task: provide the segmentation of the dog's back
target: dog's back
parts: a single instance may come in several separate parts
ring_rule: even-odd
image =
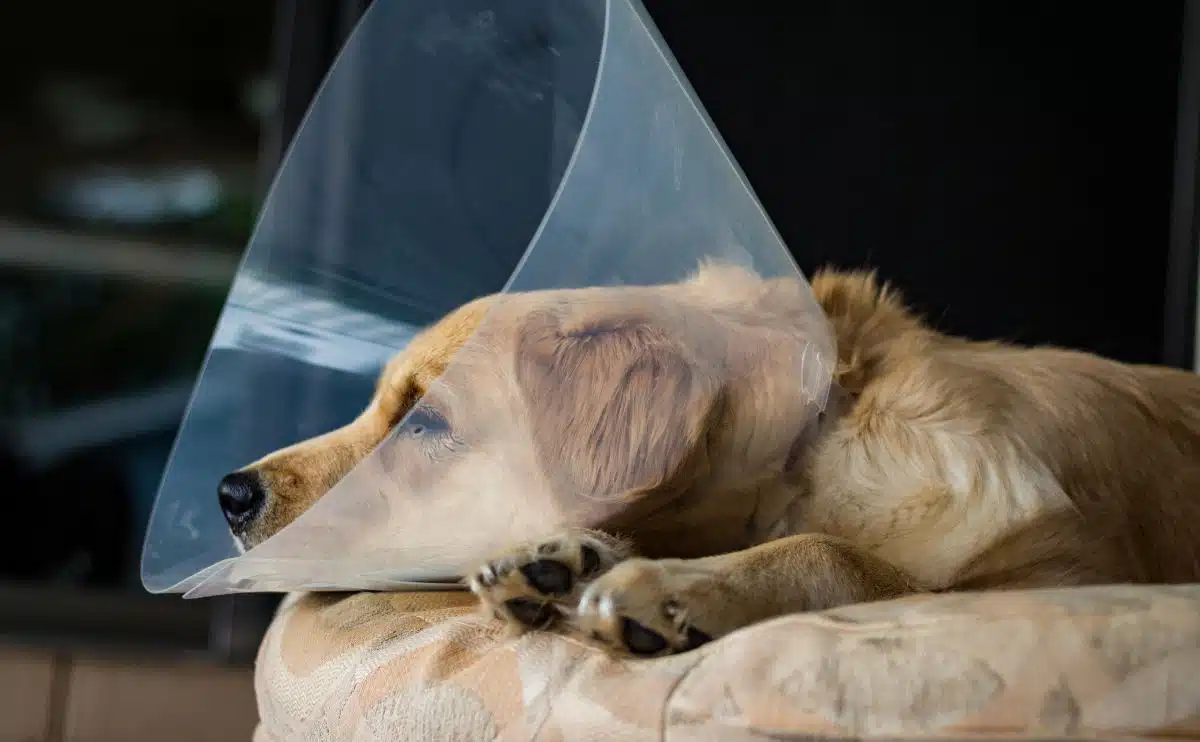
[[[897,297],[866,274],[824,273],[814,279],[814,289],[838,333],[841,381],[852,398],[851,410],[813,458],[813,502],[806,511],[808,525],[840,535],[873,550],[938,588],[1048,585],[1096,582],[1183,582],[1200,580],[1200,375],[1170,369],[1122,364],[1083,353],[1047,348],[1029,349],[949,338],[927,328],[905,310]]]

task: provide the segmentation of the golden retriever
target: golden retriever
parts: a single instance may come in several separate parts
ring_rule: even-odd
[[[811,286],[837,340],[833,401],[814,426],[796,377],[795,343],[771,344],[762,317],[783,318],[797,337],[812,331],[813,315],[797,310],[805,285],[794,279],[763,280],[739,268],[711,265],[677,285],[533,293],[469,303],[426,330],[390,362],[367,409],[348,426],[277,452],[229,476],[221,488],[237,505],[226,513],[236,538],[252,547],[294,520],[383,440],[415,406],[420,427],[467,428],[498,415],[522,414],[531,422],[530,460],[478,483],[469,455],[449,468],[460,507],[495,509],[519,498],[530,537],[464,577],[487,611],[516,628],[559,628],[620,654],[654,656],[682,652],[770,616],[932,591],[1200,580],[1200,376],[1178,370],[1122,364],[1079,352],[966,341],[936,332],[907,310],[896,292],[864,272],[820,271]],[[555,486],[621,495],[619,508],[586,514],[597,530],[569,528]],[[724,343],[733,372],[715,375],[693,352],[693,342]],[[449,363],[491,310],[481,363]],[[474,391],[451,402],[427,394],[446,373],[465,375],[454,388]],[[715,319],[698,330],[671,320],[670,307],[684,307]],[[779,351],[737,355],[738,339],[753,336]],[[503,360],[515,382],[487,370]],[[534,484],[539,468],[556,472]]]

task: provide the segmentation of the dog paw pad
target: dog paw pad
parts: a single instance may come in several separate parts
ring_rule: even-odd
[[[535,590],[546,595],[557,596],[568,595],[576,578],[570,567],[562,562],[550,559],[539,559],[519,567],[520,572]]]
[[[516,547],[480,567],[468,581],[469,588],[481,599],[486,615],[496,616],[507,623],[523,629],[546,628],[556,622],[559,617],[573,611],[580,594],[587,584],[626,556],[629,551],[622,541],[591,531],[570,531],[552,538]]]
[[[583,636],[611,651],[638,657],[654,657],[691,651],[712,641],[713,635],[693,624],[697,605],[689,605],[688,586],[694,586],[694,572],[680,578],[661,562],[643,559],[633,559],[620,564],[592,583],[583,593],[570,623]]]
[[[624,617],[621,621],[621,637],[623,643],[633,654],[651,656],[656,655],[668,648],[668,641],[662,634],[647,628],[638,622]]]

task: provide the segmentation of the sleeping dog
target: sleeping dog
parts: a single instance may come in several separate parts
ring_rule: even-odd
[[[769,617],[925,592],[1120,583],[1200,582],[1200,376],[1166,368],[1125,365],[1080,352],[967,341],[937,333],[905,308],[900,296],[869,273],[824,271],[811,284],[838,344],[831,401],[815,425],[795,380],[794,344],[779,343],[777,352],[739,353],[739,345],[783,317],[799,337],[813,320],[794,310],[806,286],[798,279],[764,280],[739,268],[710,264],[682,283],[646,288],[581,289],[589,300],[573,303],[571,291],[535,292],[468,303],[422,333],[387,365],[368,408],[347,426],[272,454],[233,474],[242,497],[229,521],[238,541],[250,548],[287,526],[386,438],[400,420],[417,419],[427,455],[445,440],[480,439],[480,415],[455,413],[483,405],[516,412],[528,422],[525,456],[554,466],[560,483],[582,492],[619,493],[623,507],[595,529],[567,528],[552,483],[532,481],[528,469],[477,465],[505,458],[507,441],[493,437],[441,462],[458,508],[494,509],[519,497],[533,537],[497,555],[464,578],[487,612],[518,630],[543,628],[569,632],[619,655],[656,656],[682,652]],[[705,330],[734,372],[716,376],[660,310],[666,306],[720,318]],[[473,344],[486,363],[448,363],[478,331],[486,314],[486,338]],[[442,399],[434,382],[449,374],[468,398]],[[512,373],[488,373],[489,363]]]

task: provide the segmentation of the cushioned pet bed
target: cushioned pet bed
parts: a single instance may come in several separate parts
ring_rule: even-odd
[[[743,630],[691,653],[655,660],[616,660],[568,638],[541,633],[506,639],[498,622],[478,616],[474,598],[465,592],[292,596],[285,601],[259,652],[256,683],[261,719],[255,742],[314,740],[395,740],[440,742],[452,740],[748,740],[863,737],[1046,738],[1200,738],[1200,585],[1163,587],[1123,586],[917,597],[779,618]]]

